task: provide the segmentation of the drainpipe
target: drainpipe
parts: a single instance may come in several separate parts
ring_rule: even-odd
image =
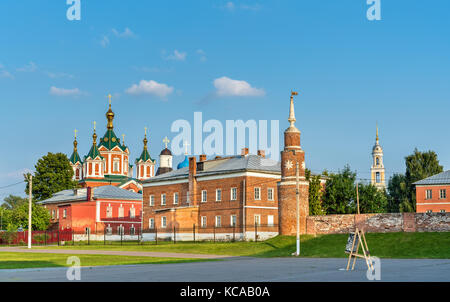
[[[243,184],[243,239],[246,240],[246,181],[244,177]]]

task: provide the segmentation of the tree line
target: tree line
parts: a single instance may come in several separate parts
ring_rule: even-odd
[[[421,152],[415,148],[413,153],[405,157],[405,163],[406,169],[404,174],[395,174],[388,180],[387,190],[379,190],[370,183],[357,183],[357,174],[347,165],[342,170],[337,173],[329,173],[325,171],[320,175],[311,175],[311,171],[307,171],[306,176],[310,183],[309,192],[309,199],[310,215],[343,214],[353,214],[357,212],[356,207],[356,185],[358,185],[360,210],[361,213],[381,213],[416,212],[416,196],[415,187],[412,183],[442,172],[444,167],[440,165],[437,155],[434,151]],[[325,185],[320,184],[322,178],[326,179]]]

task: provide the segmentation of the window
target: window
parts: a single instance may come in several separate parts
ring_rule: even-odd
[[[427,210],[426,213],[432,213],[432,210]]]
[[[150,195],[149,198],[149,206],[154,206],[154,200],[155,202],[154,198],[154,195]]]
[[[118,210],[118,216],[119,218],[123,218],[124,216],[124,209],[121,203],[120,206]]]
[[[217,227],[221,227],[221,216],[216,216],[215,219],[215,226]]]
[[[381,182],[380,173],[381,172],[376,172],[376,183],[380,183]]]
[[[201,219],[201,226],[202,228],[206,228],[207,224],[207,218],[206,216],[202,216]]]
[[[67,216],[67,209],[64,209],[63,212],[63,218],[66,218]]]
[[[273,201],[274,200],[274,196],[273,192],[274,192],[273,188],[268,188],[268,199],[269,201]]]
[[[56,218],[55,217],[55,210],[52,210],[52,219]]]
[[[154,222],[154,218],[150,218],[149,221],[149,229],[154,229],[155,225]]]
[[[258,225],[259,226],[261,221],[261,217],[260,214],[255,214],[254,217],[254,221],[255,225]]]
[[[268,226],[273,226],[274,224],[274,217],[273,215],[269,215],[267,216],[268,222]]]
[[[440,192],[440,199],[446,199],[446,189],[441,189]]]
[[[164,217],[161,217],[161,226],[162,228],[166,228],[167,224],[167,221],[166,216],[162,216]]]
[[[111,204],[109,204],[106,210],[106,216],[107,218],[111,218],[112,216],[112,209]]]
[[[113,162],[113,172],[119,172],[120,162],[119,164],[119,159],[114,159]]]
[[[88,235],[90,234],[90,229],[91,228],[87,227],[85,229],[85,234]]]
[[[221,189],[216,189],[216,201],[221,201]]]
[[[59,219],[59,210],[58,208],[56,212],[57,216],[57,219]]]
[[[380,163],[380,160],[377,156],[376,161],[376,162],[377,167]]]
[[[206,190],[202,190],[201,198],[201,202],[206,202],[207,200],[207,192]]]
[[[112,229],[109,223],[108,226],[106,229],[106,234],[108,235],[112,235]]]
[[[178,193],[174,193],[173,198],[173,204],[178,204],[178,198],[179,200],[178,196]]]
[[[161,205],[166,205],[166,194],[161,194]]]
[[[231,215],[230,220],[230,226],[236,226],[237,219],[236,215]]]
[[[237,198],[237,188],[231,188],[231,200],[236,200]]]
[[[130,228],[130,234],[131,236],[135,235],[135,228],[133,224]]]
[[[124,235],[124,228],[121,224],[120,227],[119,225],[117,229],[118,231],[118,235]]]
[[[432,190],[426,190],[426,199],[432,199]]]
[[[130,207],[130,218],[135,218],[135,209],[133,204],[131,209]]]
[[[189,191],[187,192],[186,193],[186,203],[190,203]]]
[[[255,188],[254,189],[254,199],[256,200],[260,200],[261,198],[260,193],[260,189],[261,188],[257,187]]]
[[[442,209],[441,208],[440,213],[446,213],[446,210]]]

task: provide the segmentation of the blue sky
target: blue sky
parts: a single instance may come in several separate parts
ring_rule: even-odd
[[[360,178],[368,178],[371,161],[370,152],[375,140],[375,126],[378,121],[388,177],[395,172],[404,172],[404,157],[416,148],[436,151],[445,169],[450,167],[448,131],[448,116],[450,109],[450,21],[447,16],[450,6],[449,1],[431,1],[381,0],[381,21],[367,21],[365,0],[277,1],[81,1],[81,21],[70,21],[66,19],[67,1],[43,0],[37,1],[5,0],[0,2],[0,124],[3,146],[0,150],[0,187],[22,180],[21,173],[26,169],[32,169],[37,160],[48,152],[72,153],[73,129],[78,129],[79,154],[83,157],[89,150],[92,138],[92,121],[97,121],[99,136],[106,130],[107,93],[112,93],[116,135],[124,134],[134,160],[142,150],[143,127],[149,127],[149,148],[153,158],[158,158],[164,136],[173,137],[170,128],[173,121],[183,118],[192,122],[195,110],[203,112],[203,120],[216,119],[225,124],[225,120],[280,120],[280,134],[287,126],[290,89],[301,91],[296,100],[297,127],[302,131],[302,146],[306,152],[307,167],[315,171],[336,171],[348,163]],[[242,91],[222,91],[214,80],[225,79],[225,90],[239,81],[249,85]],[[23,195],[24,185],[19,185],[0,190],[0,200],[9,194]],[[181,156],[174,159],[175,164],[181,160]]]

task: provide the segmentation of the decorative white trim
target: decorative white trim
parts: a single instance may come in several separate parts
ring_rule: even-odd
[[[260,206],[244,206],[245,208],[249,208],[264,209],[278,209],[278,207],[274,207]]]
[[[450,204],[450,202],[437,202],[427,203],[417,202],[416,206],[417,205],[445,205]]]

